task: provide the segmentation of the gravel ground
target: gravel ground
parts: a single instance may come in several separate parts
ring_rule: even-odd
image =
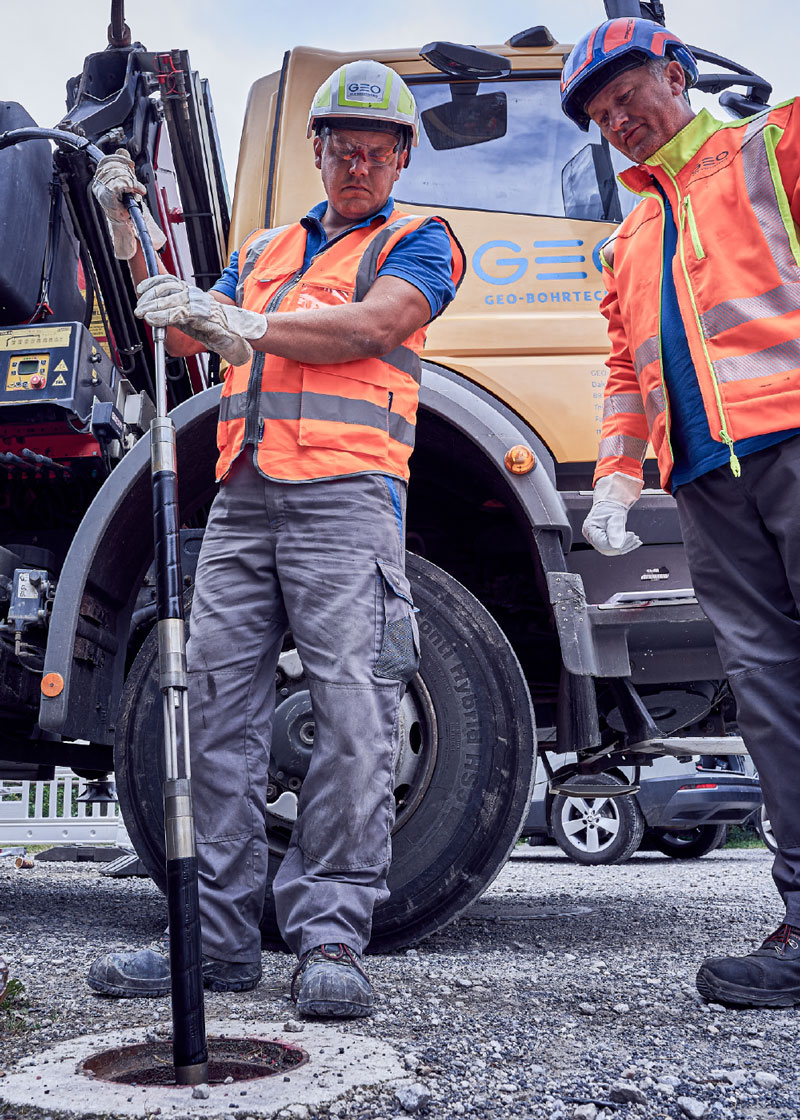
[[[696,967],[704,956],[749,949],[779,923],[780,913],[765,849],[725,850],[686,863],[646,852],[619,867],[580,868],[555,849],[520,847],[492,887],[458,922],[417,948],[368,960],[380,1007],[373,1018],[340,1029],[379,1036],[397,1049],[415,1080],[415,1088],[356,1090],[312,1117],[382,1120],[415,1112],[435,1120],[464,1116],[490,1120],[611,1120],[707,1117],[711,1120],[799,1120],[799,1011],[733,1011],[701,1003],[693,985]],[[0,864],[0,950],[9,960],[12,975],[23,981],[29,1003],[13,1020],[0,1012],[0,1070],[56,1041],[130,1024],[168,1033],[169,1001],[110,1001],[91,995],[83,980],[87,967],[100,951],[145,945],[165,928],[165,903],[149,880],[101,878],[94,864],[43,863],[28,871]],[[208,1018],[279,1020],[292,1016],[286,994],[290,957],[264,953],[264,980],[253,993],[207,995]]]

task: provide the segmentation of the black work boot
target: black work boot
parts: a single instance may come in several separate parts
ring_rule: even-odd
[[[261,979],[262,971],[260,962],[229,962],[218,960],[204,956],[202,960],[202,967],[204,987],[214,992],[237,991],[247,991],[255,988]]]
[[[800,927],[784,923],[753,952],[743,957],[708,958],[701,966],[696,977],[697,988],[703,999],[737,1007],[790,1007],[800,1003]]]
[[[124,998],[160,997],[169,994],[171,987],[169,962],[166,957],[150,949],[118,953],[112,952],[99,957],[91,966],[87,978],[88,986],[102,995]]]
[[[340,943],[320,945],[304,953],[292,977],[291,996],[301,1014],[311,1017],[357,1018],[372,1014],[373,998],[370,983],[360,964],[358,955],[347,945]]]
[[[100,994],[121,998],[152,998],[168,995],[171,989],[169,958],[150,949],[144,950],[105,954],[92,964],[87,977],[88,986]],[[215,992],[251,990],[261,979],[261,963],[246,963],[226,962],[202,957],[203,986]]]

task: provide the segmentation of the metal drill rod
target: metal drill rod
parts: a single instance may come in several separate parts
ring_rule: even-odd
[[[208,1081],[208,1062],[204,1007],[196,848],[190,777],[188,708],[177,480],[176,432],[168,413],[165,353],[165,328],[153,328],[156,381],[156,414],[150,428],[159,650],[159,680],[163,698],[166,778],[164,785],[164,812],[173,1030],[173,1058],[177,1084],[196,1084]],[[130,195],[126,201],[142,247],[149,276],[159,275],[158,261],[138,202]]]

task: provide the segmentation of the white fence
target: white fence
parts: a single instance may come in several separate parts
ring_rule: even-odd
[[[51,782],[38,782],[8,780],[0,782],[0,848],[23,844],[113,844],[131,846],[116,802],[88,803],[77,800],[86,790],[86,782],[66,768],[58,767]]]

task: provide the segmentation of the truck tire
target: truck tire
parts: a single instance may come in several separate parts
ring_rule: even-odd
[[[699,825],[687,831],[661,830],[653,830],[653,845],[662,853],[675,859],[688,859],[699,858],[721,846],[725,841],[727,834],[727,826],[723,824]]]
[[[402,735],[395,786],[397,816],[393,837],[393,862],[389,877],[391,898],[375,910],[371,951],[383,951],[415,942],[441,929],[479,896],[503,866],[518,837],[528,809],[536,759],[535,725],[528,689],[516,656],[498,625],[479,602],[449,574],[414,554],[407,554],[407,568],[418,610],[421,653],[421,671],[410,685],[401,711]],[[145,640],[131,667],[122,695],[115,748],[115,773],[121,809],[132,842],[152,878],[164,890],[162,707],[157,674],[157,636],[154,630]],[[288,839],[289,825],[268,815],[271,883]],[[268,887],[262,929],[265,945],[280,942]],[[292,690],[286,701],[302,706],[302,666],[291,681]],[[314,738],[305,720],[306,741]]]
[[[644,819],[634,795],[630,794],[614,797],[583,797],[560,794],[553,798],[550,814],[551,831],[558,845],[571,860],[586,865],[617,864],[628,860],[639,848],[644,830]],[[606,784],[611,787],[625,784],[612,773],[572,778],[571,786]]]

